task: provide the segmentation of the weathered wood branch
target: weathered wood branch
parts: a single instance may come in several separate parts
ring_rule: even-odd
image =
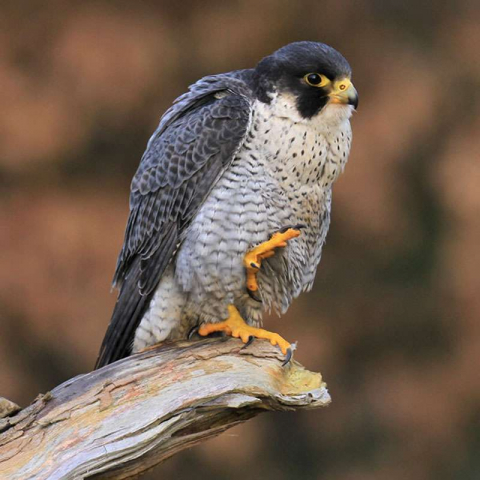
[[[309,372],[294,360],[286,367],[281,367],[282,357],[277,348],[259,340],[243,350],[238,340],[211,339],[198,342],[183,342],[169,345],[128,358],[99,370],[73,378],[46,394],[38,397],[33,404],[13,416],[0,420],[0,470],[2,479],[15,480],[35,479],[132,478],[180,451],[215,435],[264,411],[280,411],[315,408],[327,405],[331,401],[320,374]]]

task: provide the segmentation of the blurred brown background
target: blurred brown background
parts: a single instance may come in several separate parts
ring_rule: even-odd
[[[349,1],[139,1],[7,1],[0,5],[0,394],[25,405],[38,394],[93,366],[115,299],[109,287],[127,216],[129,183],[149,137],[166,107],[191,83],[203,75],[253,66],[260,58],[288,42],[305,39],[323,41],[339,49],[351,63],[360,97],[360,109],[353,119],[354,144],[347,169],[334,188],[333,222],[313,292],[300,298],[283,319],[270,318],[266,325],[300,344],[295,357],[310,369],[322,371],[334,400],[329,409],[303,414],[265,415],[172,459],[144,478],[155,479],[214,479],[431,480],[480,478],[480,14],[479,2],[391,0]]]

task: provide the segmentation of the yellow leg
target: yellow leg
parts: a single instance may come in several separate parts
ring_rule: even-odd
[[[224,332],[228,335],[241,339],[243,343],[247,343],[251,337],[269,340],[272,345],[278,345],[284,355],[291,355],[291,344],[284,339],[279,335],[263,329],[252,327],[247,325],[234,305],[229,305],[228,308],[229,314],[229,318],[223,322],[215,323],[207,323],[202,325],[198,331],[198,334],[202,336],[206,336],[214,332]]]
[[[288,240],[298,237],[301,234],[299,229],[303,226],[297,226],[273,234],[270,240],[262,243],[248,252],[247,253],[244,258],[244,264],[246,268],[247,284],[247,289],[253,292],[258,290],[258,285],[256,275],[261,266],[261,261],[274,255],[276,248],[285,247]]]

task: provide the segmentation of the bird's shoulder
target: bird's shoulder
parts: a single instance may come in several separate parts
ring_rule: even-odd
[[[220,154],[224,162],[228,161],[247,133],[254,101],[252,82],[252,74],[250,70],[241,70],[232,72],[204,77],[189,87],[189,91],[178,97],[162,117],[158,126],[149,141],[131,185],[132,195],[136,192],[144,195],[166,185],[177,186],[193,174],[214,156]]]

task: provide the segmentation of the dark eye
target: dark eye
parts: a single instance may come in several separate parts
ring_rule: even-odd
[[[305,82],[309,85],[315,87],[322,87],[326,85],[330,82],[328,78],[324,75],[316,73],[310,73],[304,76],[304,78]]]

